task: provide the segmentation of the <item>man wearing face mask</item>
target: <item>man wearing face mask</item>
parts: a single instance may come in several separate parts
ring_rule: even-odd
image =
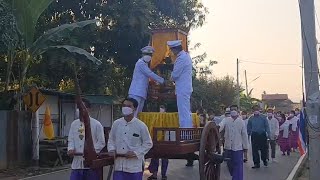
[[[237,105],[232,105],[230,108],[231,112],[230,113],[230,117],[225,118],[224,123],[220,123],[219,128],[220,132],[224,130],[225,131],[224,135],[225,141],[224,150],[225,148],[225,156],[231,159],[227,162],[227,164],[228,168],[233,180],[243,180],[243,157],[244,151],[247,151],[248,147],[248,136],[242,119],[239,115],[238,113],[238,109]]]
[[[260,168],[260,156],[259,151],[261,151],[261,159],[266,167],[267,165],[268,167],[267,155],[268,147],[268,143],[267,139],[269,139],[270,135],[270,129],[269,124],[267,119],[265,115],[260,114],[260,110],[259,112],[260,107],[256,105],[257,106],[253,106],[253,113],[254,115],[249,118],[247,129],[249,137],[250,135],[251,137],[252,151],[254,166],[251,168],[255,169]]]
[[[113,180],[143,180],[144,162],[144,157],[153,145],[147,126],[143,122],[138,119],[134,117],[134,112],[138,106],[138,102],[132,98],[128,98],[123,101],[122,108],[122,113],[124,117],[117,120],[113,123],[110,133],[107,147],[110,156],[115,156],[114,167]]]
[[[175,91],[177,98],[177,102],[179,121],[180,127],[185,128],[189,128],[193,127],[191,114],[190,97],[193,91],[192,84],[192,62],[191,58],[189,54],[183,50],[181,43],[181,39],[176,41],[168,41],[167,44],[169,47],[171,52],[177,57],[174,63],[174,67],[171,75],[171,79],[175,82]]]
[[[80,180],[78,179],[87,180],[99,180],[99,173],[97,170],[88,168],[84,166],[84,160],[83,155],[85,143],[85,126],[83,121],[80,117],[80,113],[77,108],[75,115],[77,119],[72,122],[70,129],[68,137],[68,152],[67,152],[69,156],[73,157],[72,165],[71,166],[72,170],[70,180]],[[94,148],[97,154],[105,147],[105,140],[104,131],[103,127],[99,121],[91,117],[90,118],[90,125],[92,137]],[[87,109],[89,110],[91,104],[87,100],[83,100]]]
[[[278,137],[279,133],[279,121],[274,117],[273,113],[273,109],[268,109],[267,112],[267,118],[269,123],[270,131],[270,142],[269,142],[271,149],[271,156],[272,162],[277,162],[275,161],[276,145],[276,141]],[[269,150],[268,149],[268,154],[269,154]],[[268,156],[269,159],[269,155]]]
[[[161,84],[162,84],[166,81],[164,79],[153,72],[151,70],[148,65],[150,62],[152,58],[152,56],[154,52],[154,48],[150,46],[147,46],[141,49],[142,53],[142,58],[139,59],[136,64],[135,67],[131,84],[129,90],[129,97],[132,98],[136,99],[138,102],[138,106],[136,111],[135,112],[134,116],[137,117],[138,113],[142,112],[144,105],[145,99],[146,101],[148,87],[149,79],[150,78]]]

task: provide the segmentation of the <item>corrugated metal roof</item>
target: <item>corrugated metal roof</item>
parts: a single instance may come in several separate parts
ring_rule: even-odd
[[[92,104],[100,104],[109,105],[116,104],[117,98],[113,97],[115,96],[105,95],[82,95],[82,98],[86,99]],[[41,92],[46,95],[52,95],[57,96],[62,98],[66,98],[73,99],[75,98],[75,94],[71,93],[67,93],[56,90],[48,89],[40,89]]]
[[[103,95],[85,95],[84,98],[88,100],[91,104],[99,104],[110,105],[114,104],[115,98],[113,96]]]

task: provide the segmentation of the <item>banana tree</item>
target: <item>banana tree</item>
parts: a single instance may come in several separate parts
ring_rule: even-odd
[[[248,94],[249,95],[245,94],[247,93],[241,92],[240,97],[240,105],[243,110],[245,110],[250,111],[253,105],[256,105],[261,102],[261,100],[251,97],[253,89],[251,89]]]
[[[101,62],[89,53],[85,50],[78,47],[62,44],[61,42],[71,36],[72,33],[75,29],[82,28],[89,25],[97,23],[97,20],[90,20],[78,22],[70,24],[65,24],[47,31],[41,36],[35,40],[36,25],[40,16],[48,7],[54,0],[5,0],[9,5],[12,10],[12,14],[14,15],[14,21],[16,22],[16,26],[19,33],[19,44],[17,45],[22,53],[22,71],[20,77],[20,82],[19,86],[20,92],[22,95],[26,76],[30,64],[34,59],[38,57],[43,53],[52,49],[63,49],[73,54],[77,54],[92,61],[97,62]],[[11,72],[12,62],[9,62],[11,65],[8,69],[8,74],[10,77]]]

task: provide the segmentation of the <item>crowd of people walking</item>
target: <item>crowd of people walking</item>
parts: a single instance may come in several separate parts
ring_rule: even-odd
[[[208,109],[208,114],[206,115],[205,110],[201,109],[198,112],[202,126],[208,121],[214,121],[219,128],[225,156],[231,159],[227,164],[233,180],[243,180],[243,163],[246,163],[248,159],[248,152],[249,146],[251,146],[252,152],[253,165],[252,168],[256,169],[260,168],[260,163],[262,162],[264,166],[268,166],[270,162],[277,162],[276,157],[276,151],[277,145],[279,146],[283,156],[290,156],[290,153],[297,151],[299,135],[299,130],[300,110],[296,109],[289,112],[280,112],[282,111],[275,112],[274,109],[269,108],[264,111],[263,112],[259,106],[252,106],[252,113],[248,113],[247,111],[239,111],[237,105],[232,105],[232,106],[225,108],[224,114],[216,116],[212,109]],[[239,122],[243,122],[240,125]]]

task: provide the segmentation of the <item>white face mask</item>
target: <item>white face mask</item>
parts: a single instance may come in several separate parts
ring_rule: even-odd
[[[271,113],[267,113],[268,118],[269,117],[272,117],[274,115]]]
[[[144,55],[143,58],[143,60],[147,63],[149,63],[151,61],[152,57],[148,55]]]
[[[165,112],[165,109],[164,108],[160,108],[160,112],[163,113]]]
[[[234,110],[230,112],[230,114],[233,118],[234,117],[238,116],[238,112]]]
[[[242,119],[244,120],[248,118],[247,117],[246,115],[242,115]]]
[[[122,107],[122,113],[125,117],[126,116],[133,114],[133,109],[129,107]]]

